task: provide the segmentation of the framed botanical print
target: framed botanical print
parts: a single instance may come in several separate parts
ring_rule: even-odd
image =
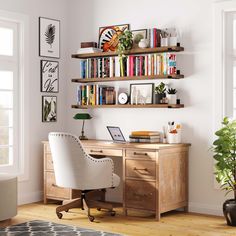
[[[101,27],[99,29],[99,43],[98,41],[99,48],[101,48],[103,52],[114,51],[116,50],[119,40],[118,41],[118,36],[123,32],[129,29],[129,24],[123,24],[121,25],[117,25]]]
[[[57,120],[57,97],[55,96],[42,96],[42,122],[56,122]]]
[[[51,19],[47,18],[39,17],[39,56],[46,57],[56,58],[60,58],[60,21],[58,20]]]
[[[43,60],[42,59],[40,64],[41,72],[41,92],[48,92],[55,93],[59,92],[59,62],[55,61]]]
[[[133,43],[133,47],[136,48],[137,48],[139,43],[141,39],[147,39],[147,29],[141,29],[137,30],[133,30],[131,31],[132,33]]]

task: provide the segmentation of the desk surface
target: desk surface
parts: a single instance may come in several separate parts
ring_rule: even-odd
[[[188,143],[171,144],[155,143],[130,143],[128,142],[124,143],[120,143],[107,140],[100,140],[94,139],[90,139],[88,140],[81,140],[82,144],[85,146],[96,146],[106,148],[117,148],[121,149],[126,148],[153,149],[157,150],[164,149],[179,147],[187,147],[192,145]],[[48,141],[44,141],[43,143],[48,143]]]

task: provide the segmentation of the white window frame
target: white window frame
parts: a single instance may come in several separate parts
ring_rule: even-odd
[[[213,127],[214,131],[220,129],[222,120],[226,113],[226,102],[225,98],[226,94],[225,95],[226,87],[226,77],[225,64],[226,60],[225,56],[226,54],[225,39],[225,21],[226,13],[232,12],[236,12],[236,1],[231,0],[229,1],[216,1],[214,4],[214,18],[213,23],[214,21],[213,32],[213,56],[214,60],[213,67],[213,86],[214,90],[213,101],[214,106],[213,111],[214,111],[213,116]]]
[[[17,122],[18,126],[17,132],[18,144],[18,160],[17,167],[14,169],[4,168],[4,166],[0,167],[0,172],[14,174],[18,176],[18,180],[23,181],[28,180],[29,174],[29,141],[28,137],[29,133],[29,126],[28,128],[29,120],[29,78],[28,74],[29,62],[29,27],[29,17],[25,15],[4,11],[0,11],[0,20],[8,22],[17,23],[18,37],[17,42],[18,40],[18,66],[17,71],[13,72],[18,74],[17,75],[19,83],[17,84],[18,88],[18,95],[19,101],[17,104],[13,104],[14,109],[17,108],[18,120],[13,122]],[[0,56],[0,62],[2,58],[6,59],[11,57],[5,56]],[[14,139],[15,142],[15,136]]]

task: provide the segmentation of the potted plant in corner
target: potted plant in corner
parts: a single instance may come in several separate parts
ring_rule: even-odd
[[[166,88],[164,83],[162,82],[157,86],[155,88],[155,103],[157,104],[164,103],[163,101],[163,97],[164,99],[166,96],[165,91],[166,93]]]
[[[168,104],[176,104],[177,94],[176,96],[177,90],[175,89],[171,88],[167,90],[167,94]]]
[[[125,76],[124,75],[124,61],[126,58],[125,51],[130,50],[132,47],[133,43],[132,36],[132,32],[129,30],[127,30],[123,32],[118,36],[119,42],[117,48],[117,49],[119,56],[120,67],[121,77]]]
[[[218,137],[213,143],[212,149],[214,152],[214,158],[216,162],[215,167],[215,176],[217,181],[220,185],[221,189],[225,190],[227,194],[233,191],[234,198],[226,200],[223,205],[223,212],[226,219],[228,225],[232,226],[236,226],[236,120],[231,121],[226,117],[222,121],[223,127],[214,133]]]

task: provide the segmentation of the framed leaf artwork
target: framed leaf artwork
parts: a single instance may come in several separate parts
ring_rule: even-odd
[[[58,20],[51,19],[47,18],[39,17],[39,56],[46,57],[56,58],[60,58],[60,21]]]
[[[99,48],[101,48],[103,52],[114,51],[116,50],[119,40],[118,41],[118,36],[123,32],[129,29],[129,24],[124,24],[122,25],[117,25],[101,27],[99,29],[99,43],[98,41]]]
[[[43,60],[41,60],[41,66],[40,64],[41,70],[41,92],[48,92],[55,93],[59,92],[59,62],[55,61]]]
[[[57,97],[55,96],[42,96],[42,122],[56,122],[57,120]]]

